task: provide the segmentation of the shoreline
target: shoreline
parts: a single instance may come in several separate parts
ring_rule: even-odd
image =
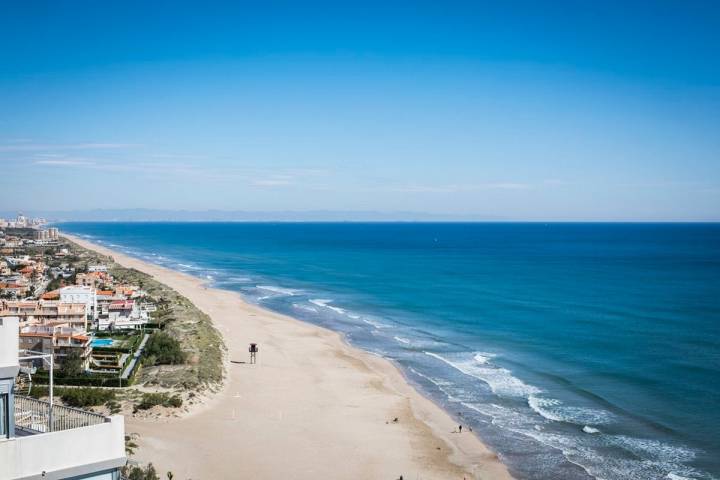
[[[61,234],[69,240],[83,247],[111,257],[125,267],[140,270],[183,295],[209,316],[225,341],[227,352],[224,362],[226,373],[222,389],[206,398],[188,414],[178,417],[153,420],[127,417],[127,432],[139,434],[137,460],[154,463],[160,472],[172,471],[177,478],[236,478],[240,475],[256,475],[260,478],[399,478],[444,478],[512,479],[506,467],[473,433],[452,433],[458,427],[451,415],[415,389],[397,366],[390,361],[348,344],[340,333],[247,303],[238,292],[207,287],[202,279],[141,260],[65,233]],[[260,347],[257,366],[247,365],[246,344],[256,340]]]

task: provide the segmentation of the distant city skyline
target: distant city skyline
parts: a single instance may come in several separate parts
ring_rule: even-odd
[[[720,221],[720,6],[713,2],[561,2],[540,5],[535,2],[375,3],[352,4],[289,3],[266,6],[246,4],[102,3],[17,2],[0,8],[0,212],[53,212],[150,209],[162,211],[295,212],[300,220],[324,212],[335,220],[368,220],[368,213],[400,219],[442,218],[531,221]]]

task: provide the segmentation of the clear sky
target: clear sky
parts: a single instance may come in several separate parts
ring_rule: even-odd
[[[402,2],[168,2],[28,1],[0,2],[0,210],[127,208],[261,210],[413,211],[520,220],[720,220],[720,3],[687,0],[634,2],[588,1]]]

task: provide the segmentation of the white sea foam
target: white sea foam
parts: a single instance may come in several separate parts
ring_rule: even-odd
[[[392,337],[397,341],[404,344],[411,344],[411,341],[405,338],[397,336]]]
[[[532,410],[539,414],[543,417],[550,420],[555,421],[564,421],[564,419],[558,415],[557,415],[551,410],[547,407],[558,405],[561,403],[557,400],[538,397],[534,395],[530,395],[528,398],[528,404]]]
[[[611,480],[630,478],[637,480],[656,480],[660,478],[682,479],[709,478],[684,463],[691,461],[694,457],[694,451],[685,448],[673,446],[660,441],[623,436],[604,435],[591,427],[582,430],[590,434],[581,437],[551,432],[544,429],[527,428],[527,426],[509,425],[502,418],[501,426],[510,430],[530,437],[543,444],[559,450],[568,461],[582,468],[593,477]],[[621,448],[630,453],[632,458],[610,456],[601,452],[609,446]],[[678,477],[670,477],[671,472]]]
[[[364,317],[360,319],[365,323],[370,325],[378,329],[392,328],[391,327],[391,326],[374,320],[370,318]]]
[[[266,285],[257,285],[256,288],[263,290],[272,292],[276,294],[284,295],[289,296],[294,296],[299,294],[299,290],[284,288],[276,286]]]
[[[585,425],[582,429],[584,433],[593,434],[600,433],[600,430],[596,428]]]
[[[494,393],[501,396],[514,397],[524,397],[541,392],[537,387],[525,383],[516,377],[507,369],[490,364],[489,361],[492,357],[492,354],[480,352],[473,355],[471,359],[450,360],[440,355],[430,352],[424,352],[424,353],[445,363],[465,374],[478,379],[486,383]],[[478,359],[474,358],[478,354]]]
[[[609,412],[598,409],[583,407],[569,406],[564,404],[559,400],[531,394],[528,398],[528,404],[531,409],[546,419],[559,422],[573,423],[579,425],[596,424],[606,424],[612,422],[615,417]]]
[[[316,308],[311,306],[298,303],[293,303],[292,306],[297,309],[311,312],[316,313],[319,311]]]
[[[333,301],[329,299],[310,299],[309,302],[320,307],[327,308],[341,315],[347,313],[344,309],[330,305]]]
[[[237,282],[247,282],[251,280],[251,278],[250,277],[240,276],[231,276],[227,278],[228,281]]]
[[[671,480],[693,480],[692,478],[679,475],[671,472],[665,477]]]
[[[477,362],[481,364],[485,364],[491,360],[491,359],[496,356],[494,354],[486,353],[476,353],[473,358]]]
[[[639,438],[621,435],[609,436],[609,443],[616,446],[623,448],[641,457],[659,460],[677,462],[679,463],[692,461],[695,457],[695,451],[685,447],[672,445],[658,440]]]
[[[450,392],[448,388],[451,384],[451,383],[444,380],[432,377],[424,374],[411,367],[408,367],[412,372],[425,379],[437,386],[440,391],[444,394],[449,401],[459,403],[463,403],[462,401]]]

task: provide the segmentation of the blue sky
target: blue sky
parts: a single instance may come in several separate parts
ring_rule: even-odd
[[[284,2],[2,2],[0,15],[0,210],[127,208],[262,210],[414,211],[511,220],[720,220],[720,4],[694,1],[578,2]]]

